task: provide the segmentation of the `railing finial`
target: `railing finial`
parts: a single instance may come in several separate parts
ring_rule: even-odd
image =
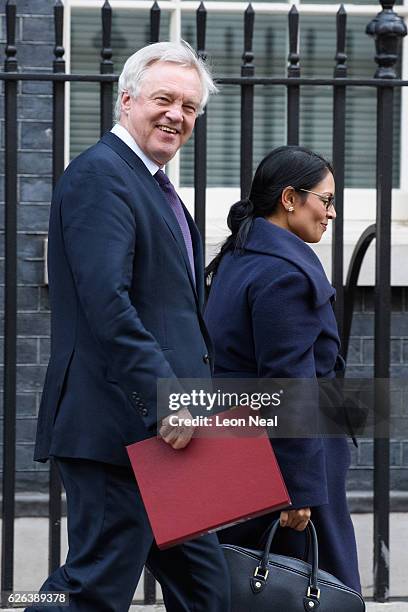
[[[113,70],[111,40],[112,14],[112,10],[109,1],[105,0],[101,10],[102,28],[102,40],[101,59],[102,57],[101,66],[101,74],[111,73]]]
[[[206,27],[207,11],[203,2],[201,2],[197,10],[196,15],[197,39],[197,52],[198,56],[205,60],[206,58],[205,43],[206,45]]]
[[[336,64],[334,71],[334,78],[345,78],[347,75],[347,64],[346,66],[347,56],[345,52],[346,42],[346,32],[347,14],[344,5],[341,4],[336,17],[336,54],[335,58]]]
[[[53,68],[54,72],[65,72],[65,62],[63,58],[65,51],[63,45],[63,28],[64,12],[64,8],[63,4],[61,0],[56,0],[54,7],[54,22],[55,36],[54,57]]]
[[[6,7],[6,31],[5,62],[5,72],[13,72],[17,71],[17,62],[16,55],[17,51],[15,42],[16,24],[16,7],[15,0],[7,0]]]
[[[157,1],[155,0],[150,10],[150,43],[154,43],[159,41],[160,31],[160,26],[161,10],[159,6]]]
[[[244,52],[242,57],[243,61],[242,69],[252,69],[254,56],[253,51],[253,35],[254,29],[255,13],[251,1],[245,11],[244,18]],[[252,74],[247,74],[247,76],[252,76]]]
[[[289,31],[289,48],[288,63],[289,61],[288,70],[288,77],[300,77],[300,68],[299,61],[300,59],[298,45],[299,19],[299,13],[295,5],[292,5],[288,15]]]
[[[397,75],[395,70],[395,66],[400,52],[401,40],[407,33],[407,28],[402,18],[393,11],[395,0],[381,0],[381,4],[383,9],[366,27],[366,33],[375,39],[376,51],[375,60],[378,65],[374,78],[391,79],[395,79]]]

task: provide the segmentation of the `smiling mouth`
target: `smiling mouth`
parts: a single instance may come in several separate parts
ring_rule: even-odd
[[[178,129],[177,131],[176,129],[166,125],[158,125],[157,128],[166,133],[172,134],[174,135],[178,133]]]

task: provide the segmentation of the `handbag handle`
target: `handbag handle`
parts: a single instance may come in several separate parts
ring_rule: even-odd
[[[309,583],[306,594],[307,601],[313,600],[318,606],[318,601],[320,597],[320,590],[317,583],[318,563],[318,541],[316,531],[312,521],[309,519],[307,527],[312,545],[312,557],[311,572],[309,578]],[[268,565],[269,558],[272,542],[280,526],[280,521],[278,518],[272,525],[267,539],[262,557],[259,564],[256,568],[252,580],[254,590],[261,591],[265,585],[269,574]],[[260,586],[257,586],[256,581],[259,581]]]
[[[302,560],[307,562],[310,558],[311,542],[311,537],[309,529],[305,529],[305,541],[306,539],[305,546],[304,554]],[[258,550],[263,550],[272,526],[271,523],[264,531],[259,539],[257,547]]]

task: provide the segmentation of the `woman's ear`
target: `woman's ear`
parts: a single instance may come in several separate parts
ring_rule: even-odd
[[[286,212],[290,213],[294,211],[295,207],[295,203],[296,195],[295,189],[291,186],[289,186],[284,188],[281,195],[281,202],[286,211]]]

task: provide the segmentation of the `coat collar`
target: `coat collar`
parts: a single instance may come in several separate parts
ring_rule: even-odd
[[[274,256],[287,261],[298,267],[308,278],[313,288],[313,293],[314,303],[316,307],[320,307],[329,300],[334,299],[335,294],[335,290],[331,285],[327,277],[320,261],[311,247],[294,234],[270,222],[263,218],[255,218],[244,248],[248,251],[256,252]]]

